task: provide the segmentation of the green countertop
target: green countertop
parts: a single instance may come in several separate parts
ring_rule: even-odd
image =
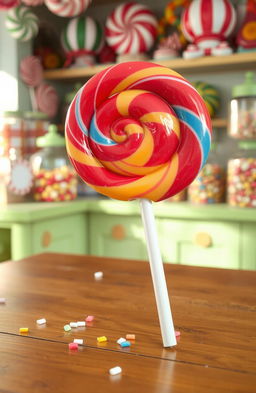
[[[102,213],[114,215],[140,215],[140,210],[138,201],[125,202],[106,199],[98,199],[80,199],[70,202],[44,203],[39,203],[35,202],[19,204],[11,204],[4,207],[0,208],[0,220],[2,223],[21,222],[26,223],[57,217],[63,215],[63,210],[68,214],[73,214],[82,212],[89,213]],[[202,205],[198,206],[192,205],[187,202],[173,203],[164,201],[153,204],[155,215],[157,217],[175,219],[224,221],[244,222],[256,222],[256,209],[231,207],[226,204],[206,205]]]

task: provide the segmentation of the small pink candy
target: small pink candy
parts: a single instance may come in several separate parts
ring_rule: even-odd
[[[76,343],[69,343],[69,349],[72,350],[78,350],[78,344]]]
[[[85,320],[87,322],[92,322],[94,320],[94,316],[87,316]]]
[[[180,337],[181,333],[180,331],[175,331],[175,335],[176,337]]]

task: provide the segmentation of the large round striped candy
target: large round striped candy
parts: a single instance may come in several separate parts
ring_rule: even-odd
[[[59,16],[64,17],[73,17],[81,14],[81,13],[85,11],[91,2],[91,0],[45,0],[45,4],[51,12]]]
[[[81,16],[83,17],[74,18],[67,24],[62,33],[62,43],[64,48],[67,53],[72,53],[73,55],[85,53],[89,53],[93,54],[98,53],[101,49],[103,45],[103,34],[102,29],[100,25],[97,21],[90,17],[85,17]]]
[[[91,78],[79,91],[70,106],[66,121],[66,142],[68,154],[75,168],[84,181],[100,193],[119,200],[131,200],[137,198],[144,198],[155,201],[163,200],[172,196],[186,187],[195,179],[205,162],[210,148],[211,132],[210,118],[203,100],[193,86],[177,73],[165,67],[147,62],[128,62],[112,66]]]
[[[153,13],[147,6],[133,2],[128,2],[118,6],[107,19],[106,24],[106,38],[108,45],[114,49],[117,54],[135,54],[145,52],[153,46],[157,32],[157,20]]]
[[[7,29],[10,33],[12,37],[21,41],[27,41],[31,39],[37,35],[38,31],[38,19],[36,15],[32,12],[31,12],[29,8],[24,6],[19,6],[8,11],[5,22]]]
[[[182,29],[185,36],[188,40],[195,43],[203,48],[211,48],[216,46],[219,42],[224,40],[229,37],[235,27],[236,19],[236,14],[231,2],[228,0],[193,0],[191,4],[186,8],[182,16]]]

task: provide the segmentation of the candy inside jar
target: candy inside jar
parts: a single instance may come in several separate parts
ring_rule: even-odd
[[[57,132],[57,127],[53,125],[50,125],[48,134],[45,136],[37,139],[37,146],[43,149],[31,156],[31,161],[34,177],[33,196],[36,201],[44,201],[48,202],[61,201],[67,201],[75,199],[77,195],[77,176],[75,171],[69,162],[65,148],[65,140]]]
[[[232,98],[230,106],[230,112],[229,133],[231,137],[239,139],[256,139],[256,84],[254,81],[254,74],[251,72],[246,72],[246,79],[244,84],[238,85],[233,88],[232,94]]]
[[[216,151],[216,144],[212,142],[211,150],[208,161],[197,177],[188,188],[188,198],[191,203],[198,204],[211,204],[224,202],[225,190],[225,169],[220,165],[218,157]]]
[[[239,143],[239,147],[240,149],[234,158],[230,159],[228,163],[228,203],[233,206],[246,207],[256,207],[256,141],[250,141],[244,142],[244,141]]]

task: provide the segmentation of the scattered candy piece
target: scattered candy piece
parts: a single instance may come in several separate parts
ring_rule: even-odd
[[[109,374],[113,376],[121,373],[122,371],[121,367],[117,366],[115,367],[114,367],[109,370]]]
[[[94,275],[95,279],[102,279],[103,277],[103,272],[99,271],[100,272],[95,272]]]
[[[72,350],[77,350],[78,348],[78,344],[73,342],[74,343],[69,343],[68,346],[69,344],[69,349]]]
[[[71,328],[69,324],[68,324],[64,326],[64,331],[68,332],[69,330],[70,332]]]
[[[30,330],[26,327],[27,328],[23,327],[25,328],[20,328],[19,331],[21,333],[26,333]]]
[[[97,339],[98,343],[105,342],[107,341],[107,337],[105,336],[100,336],[102,337],[97,337]]]
[[[126,334],[126,339],[129,340],[135,340],[135,334]]]
[[[176,337],[180,337],[181,333],[180,331],[175,331],[175,335]]]
[[[128,341],[125,341],[123,342],[119,345],[123,348],[126,347],[130,347],[131,345],[132,344]]]
[[[86,317],[85,321],[88,322],[92,322],[94,320],[94,316],[89,315],[89,316]]]
[[[41,325],[46,323],[46,319],[44,318],[40,319],[39,319],[35,322],[39,325]]]
[[[83,345],[83,339],[75,339],[74,338],[73,343],[75,343],[79,345]]]
[[[117,340],[117,343],[121,345],[121,343],[125,342],[127,340],[125,338],[121,337]]]
[[[78,322],[70,322],[70,327],[72,328],[76,328],[78,326],[77,323]]]
[[[0,304],[5,304],[6,303],[6,299],[4,298],[0,298]]]
[[[86,326],[86,322],[84,321],[78,321],[77,323],[77,327],[81,327]]]

